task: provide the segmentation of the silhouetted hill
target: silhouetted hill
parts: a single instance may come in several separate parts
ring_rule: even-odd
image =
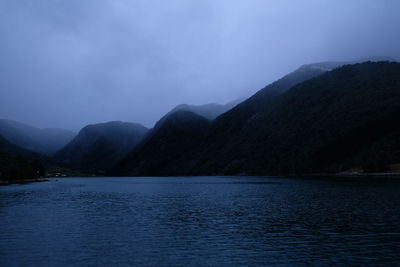
[[[189,111],[201,116],[209,120],[214,120],[215,118],[231,109],[241,102],[243,100],[235,100],[224,105],[212,103],[203,105],[192,105],[182,104],[177,106],[165,115],[166,118],[169,115],[178,111]]]
[[[192,166],[179,166],[181,160],[190,161],[190,152],[198,143],[202,141],[207,131],[210,124],[208,120],[201,116],[189,111],[177,111],[160,120],[156,125],[149,133],[141,144],[137,147],[118,165],[110,172],[114,175],[157,175],[166,175],[173,174],[178,175],[187,173]]]
[[[41,155],[38,153],[28,150],[22,148],[10,142],[2,136],[0,134],[0,152],[2,152],[2,153],[14,156],[22,156],[28,158],[40,158]]]
[[[361,168],[367,171],[382,171],[391,163],[400,162],[400,127],[397,122],[400,114],[400,63],[381,62],[375,63],[369,62],[360,64],[348,65],[326,72],[325,65],[307,65],[261,90],[253,96],[213,121],[209,130],[203,139],[196,135],[190,138],[197,141],[184,143],[191,150],[181,150],[178,145],[179,156],[176,160],[172,159],[165,163],[163,153],[148,154],[144,162],[151,162],[154,170],[161,165],[168,175],[178,175],[252,174],[256,175],[313,173],[330,171],[335,172],[347,170],[351,168]],[[123,174],[152,175],[151,167],[139,169],[141,154],[137,151],[123,162],[126,170]],[[168,151],[175,149],[169,146]],[[171,138],[165,135],[164,139]]]
[[[222,133],[220,124],[224,125],[236,119],[228,116],[215,123],[215,127],[209,137],[213,144],[223,142],[224,146],[204,145],[199,149],[199,159],[203,159],[194,171],[202,173],[208,171],[225,173],[280,174],[331,171],[341,171],[354,167],[360,167],[364,165],[364,169],[375,169],[366,166],[365,162],[359,162],[363,150],[370,151],[373,144],[381,139],[387,140],[386,135],[394,133],[397,127],[396,118],[399,109],[400,91],[400,63],[365,63],[346,66],[307,81],[294,87],[289,91],[276,99],[273,104],[244,123],[241,128],[230,134]],[[398,161],[393,154],[397,148],[393,147],[384,155],[395,158],[386,161],[386,163]],[[215,157],[205,158],[207,153],[214,153]],[[226,160],[217,161],[220,156]],[[373,151],[381,151],[381,146]]]
[[[43,165],[39,163],[40,159],[40,154],[30,151],[21,148],[11,143],[4,138],[0,134],[0,181],[8,180],[7,181],[38,178],[45,175],[45,171]]]
[[[89,125],[83,128],[75,138],[63,148],[54,155],[54,158],[60,165],[83,171],[104,171],[113,166],[119,161],[142,140],[148,129],[139,124],[115,121],[111,122]]]
[[[42,129],[14,121],[1,119],[0,122],[0,134],[9,141],[17,145],[22,148],[33,151],[43,154],[47,155],[51,155],[68,143],[76,135],[72,132],[67,130],[61,129]]]
[[[246,121],[261,112],[262,112],[272,104],[278,96],[289,89],[294,85],[308,79],[312,78],[343,64],[342,62],[325,62],[323,63],[319,63],[304,65],[273,83],[265,87],[248,99],[239,103],[234,103],[229,110],[218,117],[215,122],[211,124],[211,128],[210,132],[215,132],[218,137],[218,141],[211,140],[209,145],[213,145],[217,148],[226,145],[224,135],[229,136],[233,132],[241,128]],[[123,164],[124,168],[121,168],[122,164],[117,166],[122,170],[119,170],[118,174],[123,175],[131,175],[135,174],[140,175],[148,175],[148,172],[142,168],[140,173],[137,169],[135,173],[129,169],[136,169],[135,164],[130,164],[134,167],[128,167],[133,158],[140,159],[140,156],[134,157],[136,151],[132,151],[130,158],[125,159]],[[160,120],[157,124],[160,124],[174,112],[174,110],[184,109],[188,107],[188,105],[178,106],[162,118]],[[153,154],[152,164],[158,168],[157,162],[161,161],[158,157],[163,158],[164,156],[160,153]],[[185,168],[187,174],[192,172],[192,169]],[[192,146],[192,150],[199,144],[193,143]],[[205,117],[201,112],[193,112],[199,115]],[[169,167],[170,173],[173,174],[173,167]],[[192,108],[192,112],[197,109]],[[201,136],[205,135],[202,131]],[[205,106],[201,106],[200,110]],[[169,149],[173,150],[173,146]]]
[[[229,125],[226,125],[220,122],[217,127],[229,128],[234,127],[232,128],[238,127],[246,121],[254,116],[258,116],[259,113],[264,113],[275,100],[275,98],[284,93],[296,85],[302,82],[318,76],[328,71],[330,71],[347,64],[354,64],[369,61],[375,62],[380,60],[391,61],[395,61],[388,57],[380,57],[377,56],[373,57],[369,57],[352,61],[334,62],[322,62],[303,65],[297,69],[274,82],[268,85],[246,100],[242,102],[230,110],[228,117],[237,117],[234,122],[229,119]],[[220,115],[224,116],[225,114]]]
[[[231,128],[234,129],[240,127],[248,120],[262,113],[272,105],[276,98],[297,84],[318,76],[327,71],[329,71],[344,64],[343,62],[324,62],[318,63],[304,65],[292,72],[286,75],[280,79],[268,85],[246,100],[242,102],[227,112],[218,117],[219,123],[212,126],[219,128],[228,134]],[[235,117],[235,120],[226,120],[222,119],[226,116],[229,117]],[[228,124],[223,123],[225,120]]]

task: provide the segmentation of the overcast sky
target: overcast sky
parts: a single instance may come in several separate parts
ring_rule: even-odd
[[[368,56],[388,56],[400,58],[400,0],[221,0],[128,0],[0,0],[0,118],[14,119],[40,127],[57,127],[77,130],[86,124],[115,120],[138,122],[150,127],[164,114],[179,103],[200,104],[212,102],[223,103],[247,96],[305,63],[333,60],[350,60]]]

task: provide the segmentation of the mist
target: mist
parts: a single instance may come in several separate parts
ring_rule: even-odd
[[[185,1],[181,0],[162,1],[148,0],[138,1],[118,0],[0,0],[0,118],[13,119],[40,127],[56,127],[77,130],[88,124],[113,120],[137,122],[150,127],[162,116],[175,106],[182,103],[192,104],[223,103],[249,96],[261,88],[303,64],[312,62],[352,60],[370,56],[388,56],[396,59],[400,58],[400,2],[396,0],[361,0],[349,1],[339,0],[272,1],[252,0],[222,1],[200,0]]]

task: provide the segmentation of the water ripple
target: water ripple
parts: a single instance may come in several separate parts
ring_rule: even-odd
[[[143,265],[151,266],[190,265],[222,265],[226,266],[259,265],[394,265],[400,263],[400,184],[396,182],[390,183],[336,181],[268,178],[262,177],[197,177],[171,178],[90,178],[60,179],[52,182],[0,188],[0,266],[94,266],[103,265],[120,266]]]

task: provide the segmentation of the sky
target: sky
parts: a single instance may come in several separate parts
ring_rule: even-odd
[[[342,61],[371,56],[388,56],[400,59],[400,1],[394,0],[167,0],[0,0],[0,118],[16,120],[40,127],[53,127],[70,129],[76,131],[88,124],[116,120],[137,122],[151,128],[157,120],[175,106],[182,103],[191,104],[224,103],[248,96],[303,64],[324,61]]]

